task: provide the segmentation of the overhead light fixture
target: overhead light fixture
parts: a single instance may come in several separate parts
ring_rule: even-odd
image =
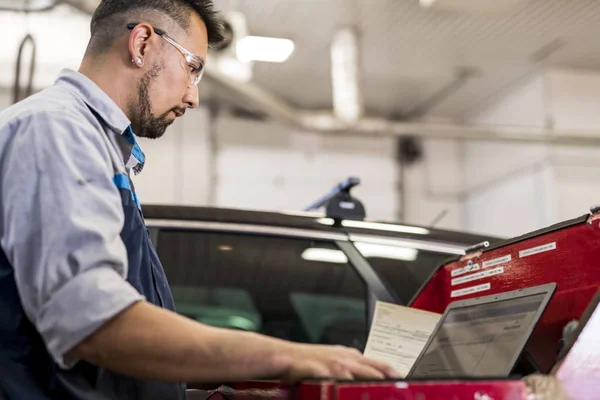
[[[430,230],[425,228],[401,225],[365,221],[351,220],[342,220],[341,225],[346,227],[392,232],[426,235],[431,234]],[[335,221],[331,218],[318,218],[317,222],[324,225],[332,226]]]
[[[405,261],[412,261],[416,260],[418,254],[418,250],[414,248],[396,246],[366,243],[355,242],[354,245],[365,258],[381,258]]]
[[[239,60],[243,62],[250,62],[255,61],[280,63],[286,61],[291,55],[295,48],[294,42],[288,39],[254,36],[246,36],[237,41],[236,48],[236,53]]]
[[[354,123],[360,119],[363,113],[363,103],[360,80],[360,48],[357,28],[351,27],[341,29],[335,33],[331,47],[332,82],[333,94],[334,112],[339,119],[347,123]]]
[[[343,264],[348,263],[348,259],[344,252],[340,250],[321,248],[309,248],[304,250],[301,256],[303,260],[322,262]]]

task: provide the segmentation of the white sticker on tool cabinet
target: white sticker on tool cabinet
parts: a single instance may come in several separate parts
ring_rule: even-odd
[[[490,283],[486,283],[480,285],[453,291],[451,293],[451,298],[469,295],[475,293],[486,291],[491,289],[491,285]]]
[[[451,271],[451,276],[454,277],[466,274],[467,273],[476,271],[480,270],[480,265],[478,264],[471,264],[473,265],[468,265],[464,267],[457,269]]]
[[[554,250],[557,248],[556,243],[557,242],[552,242],[554,243],[550,243],[532,248],[520,251],[518,255],[522,258],[536,254]]]
[[[452,286],[481,279],[492,276],[499,275],[504,273],[504,267],[497,267],[497,268],[489,270],[458,278],[452,279],[451,284]]]
[[[489,267],[493,267],[507,262],[511,261],[512,258],[510,254],[500,258],[498,258],[491,260],[486,261],[482,264],[484,269]]]

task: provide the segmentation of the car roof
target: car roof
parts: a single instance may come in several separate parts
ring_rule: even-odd
[[[342,225],[333,223],[335,221],[321,213],[294,211],[280,211],[282,212],[229,208],[192,206],[158,205],[147,204],[142,207],[144,218],[156,220],[158,219],[245,224],[295,228],[331,232],[366,235],[373,235],[394,238],[424,239],[439,242],[444,242],[469,246],[488,241],[492,243],[500,242],[501,238],[492,237],[470,233],[385,221],[367,219],[361,220],[342,220]]]

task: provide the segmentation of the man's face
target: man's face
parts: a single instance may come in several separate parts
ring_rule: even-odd
[[[131,112],[135,117],[136,135],[153,139],[160,138],[177,117],[183,116],[187,108],[196,108],[198,104],[198,88],[190,85],[190,68],[184,55],[174,46],[157,36],[158,40],[165,41],[159,47],[160,53],[148,70],[139,81],[137,91],[138,101],[130,105]],[[199,17],[194,15],[191,20],[189,35],[170,35],[179,45],[200,58],[206,60],[208,45],[206,27]]]

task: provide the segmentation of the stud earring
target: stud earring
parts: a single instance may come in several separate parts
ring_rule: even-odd
[[[138,56],[136,59],[137,63],[140,65],[142,65],[143,61],[141,57]]]

